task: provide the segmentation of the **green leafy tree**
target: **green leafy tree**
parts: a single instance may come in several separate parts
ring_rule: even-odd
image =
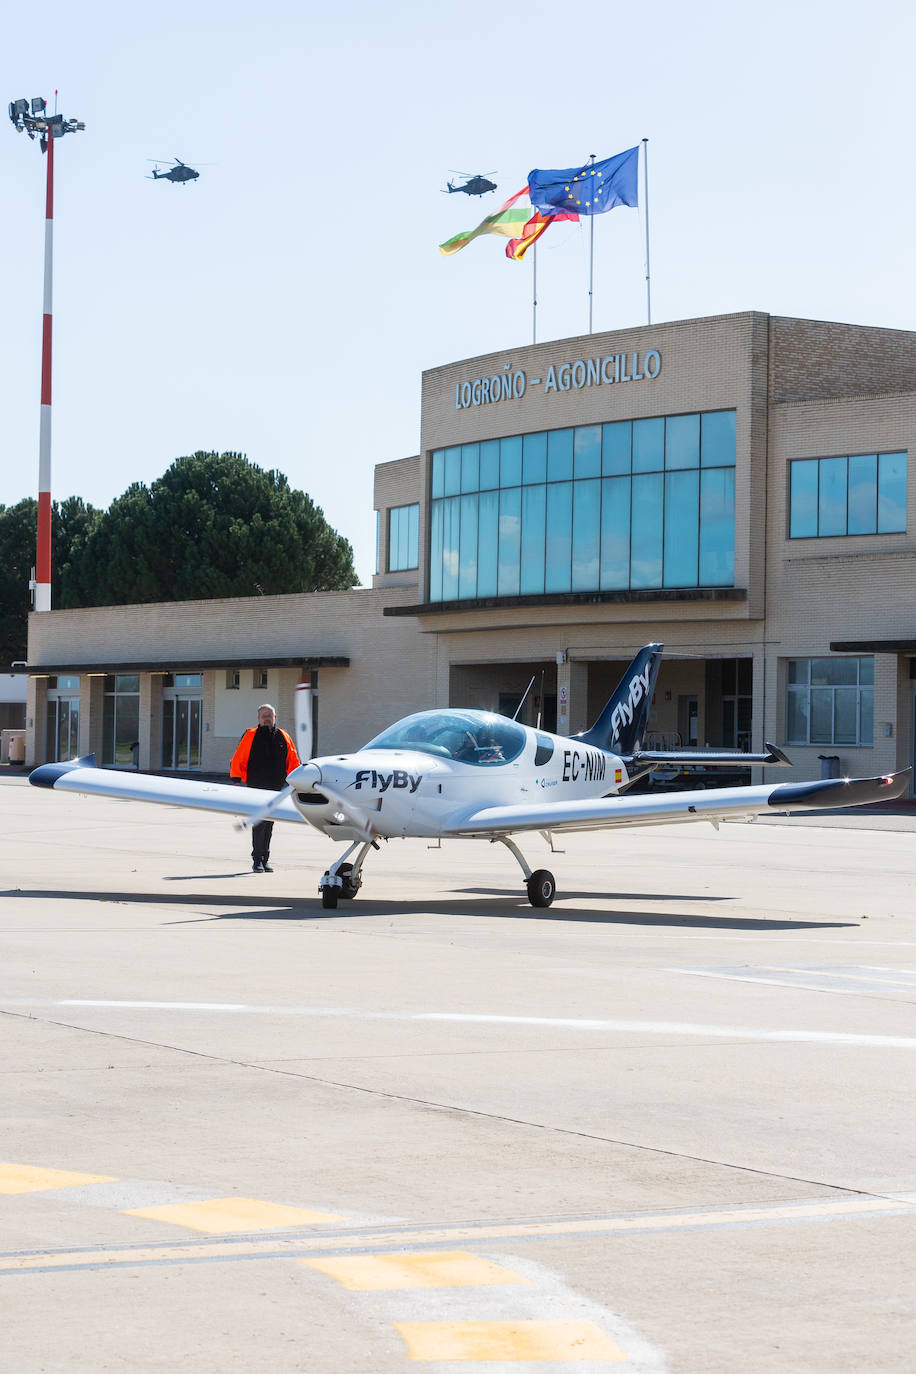
[[[348,588],[356,584],[351,545],[331,528],[307,494],[291,488],[284,474],[258,468],[239,453],[198,453],[180,458],[149,488],[139,483],[132,485],[75,544],[64,581],[62,604],[75,606],[232,597]]]
[[[27,498],[10,507],[0,506],[0,664],[26,659],[27,639],[27,617],[31,602],[28,583],[36,562],[37,504],[35,498]],[[70,497],[61,503],[52,502],[52,605],[60,604],[62,588],[74,550],[79,549],[100,518],[100,513],[78,497]]]

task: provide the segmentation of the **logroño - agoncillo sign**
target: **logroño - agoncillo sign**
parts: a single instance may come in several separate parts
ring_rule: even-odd
[[[660,350],[650,349],[645,352],[619,353],[548,366],[545,377],[529,377],[523,369],[513,369],[511,363],[504,364],[504,372],[456,383],[456,410],[475,407],[512,399],[522,399],[530,388],[542,386],[544,394],[574,391],[589,387],[656,379],[661,371],[662,361]]]

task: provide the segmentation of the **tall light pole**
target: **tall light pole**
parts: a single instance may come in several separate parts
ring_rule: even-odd
[[[45,99],[35,97],[30,101],[23,98],[9,103],[10,119],[18,132],[26,132],[31,140],[39,135],[41,151],[47,156],[43,305],[38,517],[34,605],[36,611],[51,610],[51,411],[53,234],[53,174],[55,141],[63,135],[86,128],[84,123],[55,114],[47,115]]]

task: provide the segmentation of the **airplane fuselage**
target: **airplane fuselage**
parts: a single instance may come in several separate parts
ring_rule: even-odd
[[[412,836],[433,838],[447,835],[481,807],[525,804],[534,801],[584,800],[615,794],[629,781],[625,766],[619,756],[570,738],[531,728],[480,711],[425,712],[393,727],[385,736],[410,723],[404,735],[428,728],[435,739],[452,742],[463,732],[463,744],[426,742],[418,748],[385,746],[384,738],[355,753],[315,758],[301,770],[303,790],[294,792],[293,799],[303,817],[330,837],[341,839]],[[295,771],[288,781],[298,782]]]

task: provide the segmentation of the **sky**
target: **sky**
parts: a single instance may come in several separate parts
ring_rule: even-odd
[[[133,482],[152,483],[179,456],[199,449],[241,451],[260,467],[281,469],[352,543],[362,584],[374,573],[373,465],[418,452],[422,370],[532,341],[531,260],[508,262],[503,239],[490,235],[445,259],[436,245],[479,221],[525,184],[529,168],[571,167],[648,141],[652,322],[747,310],[909,329],[916,327],[911,92],[916,10],[910,2],[671,3],[613,6],[597,0],[433,6],[413,0],[333,5],[162,0],[155,8],[86,2],[69,8],[8,7],[3,24],[1,101],[41,95],[87,127],[55,145],[53,494],[106,506]],[[37,495],[45,158],[6,121],[0,134],[2,280],[0,505]],[[646,323],[644,209],[619,208],[596,219],[594,332]],[[588,331],[588,222],[553,226],[538,249],[538,341]],[[441,193],[453,172],[489,173],[500,189],[480,199]],[[154,160],[178,157],[201,170],[188,186],[146,179]]]

